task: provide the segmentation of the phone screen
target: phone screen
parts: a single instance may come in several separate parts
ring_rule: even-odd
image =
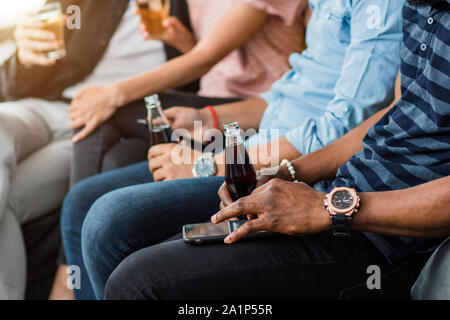
[[[217,237],[222,236],[226,237],[229,233],[229,225],[227,221],[222,223],[216,224],[210,223],[196,224],[185,226],[185,235],[187,239],[205,238],[212,237]]]

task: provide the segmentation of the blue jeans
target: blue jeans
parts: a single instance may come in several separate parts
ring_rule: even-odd
[[[154,183],[146,162],[91,177],[81,182],[72,189],[65,200],[62,213],[62,227],[63,241],[69,265],[78,265],[81,270],[81,290],[74,290],[76,299],[103,299],[105,286],[109,276],[122,260],[137,250],[157,244],[179,233],[184,224],[207,221],[219,208],[220,200],[217,194],[218,189],[224,180],[223,176],[201,179],[188,179]]]

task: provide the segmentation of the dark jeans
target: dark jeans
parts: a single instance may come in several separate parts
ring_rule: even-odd
[[[168,241],[136,252],[123,261],[110,277],[106,287],[105,298],[113,300],[123,299],[138,300],[192,300],[267,299],[409,299],[409,291],[417,274],[406,262],[396,266],[389,265],[380,253],[361,232],[353,232],[350,238],[334,238],[330,231],[320,234],[304,237],[277,235],[271,238],[248,240],[232,245],[226,245],[222,243],[194,246],[186,244],[183,240]],[[381,290],[369,290],[367,286],[368,275],[367,268],[373,264],[381,268]]]
[[[72,163],[71,182],[72,186],[84,179],[99,173],[119,168],[146,160],[147,158],[149,135],[147,127],[136,123],[137,119],[146,119],[146,112],[144,100],[139,100],[119,109],[110,120],[103,124],[88,137],[74,146],[74,155]],[[197,108],[202,108],[209,105],[216,105],[229,103],[239,101],[239,99],[202,97],[194,94],[178,91],[169,91],[159,94],[163,108],[168,108],[174,106],[185,106]]]
[[[218,177],[204,179],[191,179],[152,183],[153,179],[148,169],[148,163],[146,162],[94,176],[84,180],[72,188],[65,200],[62,212],[62,236],[68,264],[80,266],[81,272],[81,290],[73,290],[77,299],[102,299],[107,279],[120,262],[133,252],[146,247],[157,244],[179,233],[184,224],[207,221],[218,209],[220,201],[217,194],[218,189],[225,179]]]
[[[71,183],[72,187],[82,180],[100,173],[105,172],[144,161],[147,159],[149,135],[147,127],[143,125],[137,124],[137,120],[146,118],[146,111],[144,101],[137,101],[119,109],[111,119],[103,124],[84,140],[74,145],[74,153],[72,162]],[[172,90],[159,94],[163,108],[168,108],[174,106],[185,106],[198,108],[202,108],[209,105],[217,105],[235,102],[240,100],[233,98],[222,98],[202,97],[191,93]],[[66,258],[62,249],[61,250],[58,260],[60,264],[66,264]],[[118,187],[125,186],[118,182]],[[84,216],[89,208],[89,207],[85,209]],[[111,191],[108,188],[105,192]]]
[[[321,234],[305,237],[298,237],[279,235],[265,239],[243,241],[234,245],[216,244],[193,246],[186,244],[181,240],[170,241],[138,251],[123,261],[110,277],[106,289],[106,299],[184,300],[211,299],[219,300],[234,299],[344,299],[348,297],[354,298],[385,297],[395,291],[395,298],[408,298],[411,282],[402,279],[411,272],[408,268],[404,269],[388,265],[385,259],[362,233],[354,232],[350,238],[335,239],[329,231]],[[365,283],[370,275],[365,272],[370,265],[376,265],[380,267],[383,277],[381,281],[382,290],[369,291]],[[359,290],[364,294],[355,296],[354,292]],[[390,275],[394,270],[395,276]]]

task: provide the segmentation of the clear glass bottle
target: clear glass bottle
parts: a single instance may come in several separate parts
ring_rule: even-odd
[[[160,100],[158,95],[154,94],[145,98],[146,107],[147,111],[147,122],[150,135],[150,147],[160,144],[169,143],[171,142],[172,130],[170,126],[169,122],[164,113],[162,109]]]

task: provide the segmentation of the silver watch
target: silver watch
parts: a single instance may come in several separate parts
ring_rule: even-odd
[[[192,172],[194,177],[208,177],[213,176],[217,173],[217,168],[213,153],[206,153],[202,155],[202,156],[195,160],[194,165]]]

